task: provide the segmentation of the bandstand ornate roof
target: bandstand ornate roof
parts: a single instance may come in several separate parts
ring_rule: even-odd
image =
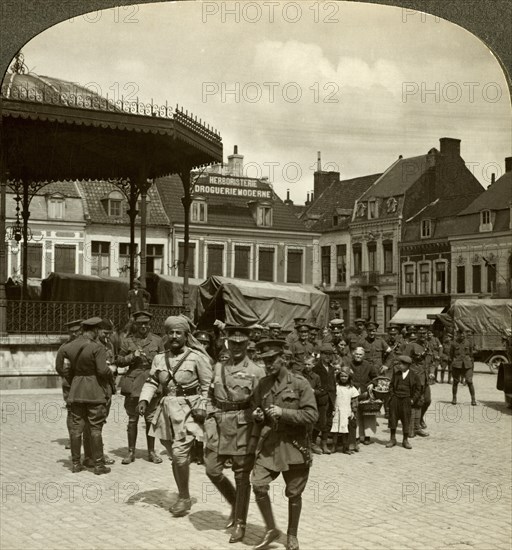
[[[154,178],[179,172],[186,168],[222,161],[222,140],[219,133],[181,108],[137,101],[111,100],[70,82],[23,72],[8,72],[3,80],[0,100],[2,119],[1,139],[7,179],[29,181],[88,180],[138,177]]]

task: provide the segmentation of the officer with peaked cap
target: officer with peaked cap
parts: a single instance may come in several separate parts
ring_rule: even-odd
[[[266,530],[262,540],[254,548],[258,550],[265,548],[280,536],[280,532],[276,527],[269,495],[270,483],[282,473],[286,486],[285,494],[289,500],[288,513],[287,550],[299,550],[297,534],[302,504],[302,495],[307,483],[311,461],[310,438],[311,426],[316,422],[318,415],[314,394],[309,382],[303,377],[290,372],[286,367],[282,355],[286,343],[281,340],[261,341],[258,347],[268,375],[261,380],[254,393],[253,402],[254,410],[253,415],[259,435],[252,478],[253,489],[258,506],[265,522]]]
[[[120,384],[121,393],[125,398],[124,405],[128,418],[127,434],[128,440],[128,455],[122,460],[122,464],[129,464],[135,460],[135,451],[138,432],[138,424],[139,416],[137,410],[137,406],[142,388],[149,374],[152,362],[156,354],[164,350],[162,339],[158,336],[150,332],[150,323],[152,315],[144,311],[139,311],[134,314],[133,332],[124,339],[119,354],[116,360],[116,365],[121,368],[128,367],[128,371],[122,376]],[[148,460],[156,464],[161,463],[162,459],[155,453],[155,438],[149,435],[149,430],[158,399],[155,399],[145,413],[147,446],[148,452]]]
[[[355,328],[349,330],[350,334],[348,336],[350,351],[352,352],[358,347],[363,346],[364,339],[366,338],[367,334],[365,326],[366,326],[366,321],[362,318],[356,318],[354,321]]]
[[[306,322],[306,318],[304,317],[298,317],[294,318],[294,330],[293,330],[287,335],[285,341],[286,339],[287,344],[290,345],[295,342],[299,340],[298,327],[302,324]]]
[[[380,371],[388,354],[391,352],[391,349],[384,339],[376,335],[379,324],[373,321],[369,321],[366,325],[367,334],[363,341],[362,347],[365,351],[365,360],[369,362],[372,366]]]
[[[69,425],[72,459],[74,473],[79,472],[83,469],[80,460],[82,434],[87,423],[90,430],[92,457],[94,461],[94,473],[98,475],[110,472],[110,468],[106,467],[104,463],[102,431],[107,415],[108,386],[112,381],[112,373],[107,364],[105,348],[97,340],[99,327],[102,323],[102,318],[95,317],[82,322],[83,334],[68,344],[69,348],[65,352],[71,365],[65,374],[70,386],[68,401],[70,406]]]
[[[265,376],[265,370],[251,361],[247,356],[250,329],[239,326],[226,326],[227,340],[231,358],[226,365],[219,363],[215,365],[208,398],[207,417],[204,427],[205,431],[205,464],[207,476],[232,507],[232,511],[227,527],[234,527],[230,540],[231,544],[244,539],[250,495],[250,475],[254,462],[254,455],[256,448],[256,439],[253,435],[253,425],[251,399],[259,380]],[[232,469],[235,477],[236,489],[223,473],[224,465],[227,459],[231,459]]]
[[[296,329],[299,338],[289,346],[291,351],[293,355],[298,357],[299,360],[303,360],[314,352],[314,348],[313,344],[309,340],[309,325],[305,322],[301,322],[296,325]]]
[[[142,416],[146,415],[149,406],[161,385],[164,393],[159,408],[159,417],[153,420],[152,433],[165,440],[172,439],[171,449],[173,473],[179,494],[177,502],[171,507],[170,512],[176,517],[181,517],[187,514],[191,507],[189,484],[190,463],[193,446],[196,440],[203,440],[203,424],[206,417],[206,403],[212,376],[212,369],[209,358],[199,346],[195,348],[188,344],[188,338],[191,328],[190,320],[183,315],[167,317],[165,327],[168,339],[166,351],[158,354],[154,357],[148,377],[140,393],[140,398],[137,407],[138,413]],[[165,415],[163,424],[159,422],[160,415]],[[170,437],[162,432],[163,428],[170,432]]]
[[[281,332],[282,328],[280,324],[276,322],[273,322],[268,324],[269,334],[269,338],[272,339],[279,339],[281,335]]]

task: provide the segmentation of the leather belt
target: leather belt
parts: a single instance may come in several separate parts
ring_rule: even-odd
[[[191,388],[184,388],[181,386],[176,386],[175,388],[176,392],[176,396],[180,397],[184,397],[197,395],[200,394],[200,386],[198,385]]]
[[[249,409],[251,405],[250,401],[235,402],[231,401],[224,401],[214,400],[214,405],[218,408],[225,412],[228,411],[236,411]]]

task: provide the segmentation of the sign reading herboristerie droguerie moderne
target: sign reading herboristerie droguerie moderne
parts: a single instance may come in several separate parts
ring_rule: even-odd
[[[268,184],[257,179],[211,174],[203,174],[195,180],[194,192],[197,194],[216,195],[220,195],[261,199],[272,199],[272,192]]]

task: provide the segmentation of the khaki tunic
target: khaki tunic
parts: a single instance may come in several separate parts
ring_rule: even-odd
[[[239,364],[215,365],[207,408],[208,417],[204,424],[205,434],[205,443],[208,449],[215,451],[220,455],[228,455],[235,456],[255,453],[255,443],[252,449],[250,443],[253,428],[252,409],[250,405],[250,401],[259,380],[265,377],[265,370],[246,357]],[[232,404],[247,403],[248,408],[240,410],[224,410]],[[222,371],[224,367],[225,385],[223,381]]]
[[[203,427],[195,421],[191,413],[192,408],[205,410],[208,392],[212,377],[212,369],[209,359],[204,353],[185,347],[179,355],[174,355],[169,351],[157,354],[153,360],[149,375],[140,393],[139,402],[144,400],[149,403],[157,391],[160,383],[164,388],[164,396],[161,401],[159,409],[155,414],[152,423],[154,435],[163,439],[183,439],[189,434],[202,440],[203,434]],[[161,424],[160,415],[166,415],[170,422],[173,437],[163,437],[159,430],[164,429]],[[171,371],[182,360],[186,352],[190,352],[174,374],[175,382],[169,374],[164,356],[167,352]],[[184,390],[192,392],[196,387],[197,393],[185,396],[177,396],[177,385]]]
[[[314,393],[309,382],[301,375],[293,374],[284,367],[280,370],[278,377],[268,376],[262,379],[254,394],[253,401],[254,408],[259,407],[264,410],[273,405],[277,405],[283,409],[282,416],[276,422],[266,418],[264,422],[254,424],[261,431],[256,452],[256,464],[273,471],[288,471],[291,465],[304,464],[309,464],[311,442],[309,436],[312,427],[319,417]]]

